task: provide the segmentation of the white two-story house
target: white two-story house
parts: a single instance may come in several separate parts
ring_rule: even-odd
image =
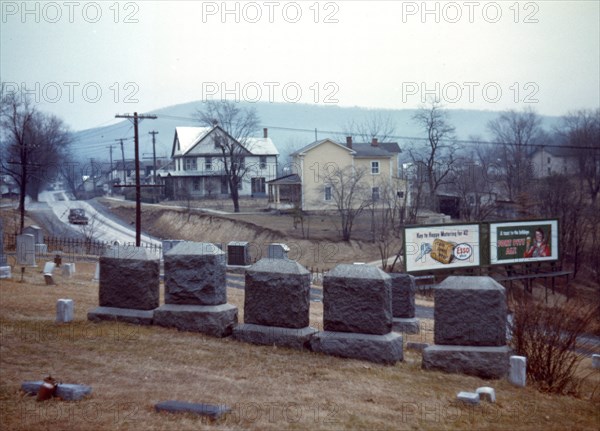
[[[168,167],[158,171],[158,175],[165,186],[166,197],[175,199],[182,198],[221,197],[226,196],[230,194],[226,173],[224,156],[219,142],[225,137],[239,147],[236,152],[241,167],[242,179],[238,187],[240,196],[266,197],[266,182],[276,178],[278,157],[279,153],[268,134],[267,128],[263,129],[263,138],[250,137],[241,142],[234,139],[224,130],[220,126],[216,125],[212,127],[176,127],[171,156],[172,160]]]

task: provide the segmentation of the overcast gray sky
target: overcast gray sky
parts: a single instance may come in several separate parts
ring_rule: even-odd
[[[39,103],[40,109],[58,114],[75,130],[109,124],[117,113],[146,112],[170,105],[209,98],[328,104],[400,109],[418,107],[428,95],[437,96],[449,108],[500,110],[531,106],[543,115],[561,115],[570,110],[600,106],[600,6],[598,1],[470,2],[338,1],[179,2],[175,1],[113,2],[38,2],[2,1],[0,77],[9,91],[24,86]]]

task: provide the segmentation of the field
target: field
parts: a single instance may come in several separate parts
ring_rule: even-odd
[[[274,347],[257,346],[169,329],[108,322],[93,324],[86,320],[86,312],[98,305],[98,284],[92,280],[95,263],[77,262],[77,273],[71,278],[56,277],[58,286],[45,286],[39,268],[26,270],[22,284],[19,274],[1,282],[0,297],[0,427],[4,430],[87,430],[110,429],[237,430],[326,429],[428,430],[501,429],[595,430],[600,426],[600,373],[591,371],[591,359],[585,359],[580,366],[580,375],[591,374],[581,398],[543,394],[532,387],[517,389],[504,380],[488,381],[466,376],[422,371],[420,353],[405,349],[404,361],[391,367]],[[41,379],[49,374],[65,383],[78,383],[93,386],[90,398],[76,402],[51,401],[37,402],[20,391],[20,382]],[[154,403],[170,399],[226,405],[233,409],[229,415],[215,422],[189,415],[173,415],[153,412]],[[468,407],[455,403],[456,394],[462,390],[472,391],[481,386],[491,386],[496,389],[497,403]],[[72,298],[75,303],[75,321],[69,324],[54,324],[55,305],[58,298]],[[243,322],[243,290],[228,289],[228,301],[238,307]],[[322,328],[322,303],[311,303],[311,325]],[[404,340],[431,341],[431,321],[423,321],[423,335],[408,336]]]

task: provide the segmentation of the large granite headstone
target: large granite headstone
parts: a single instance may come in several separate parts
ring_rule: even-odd
[[[180,242],[164,255],[165,287],[165,304],[217,305],[226,303],[226,274],[225,253],[211,243]]]
[[[259,261],[246,270],[245,281],[244,324],[234,328],[234,338],[239,340],[256,344],[275,345],[300,349],[307,347],[311,336],[318,331],[309,326],[310,296],[310,272],[297,262],[287,259],[270,259],[266,258]]]
[[[164,254],[165,304],[154,311],[153,324],[166,327],[174,327],[180,330],[199,332],[218,337],[230,336],[238,318],[238,311],[236,307],[227,303],[226,288],[226,270],[225,253],[213,244],[182,241]]]
[[[507,311],[505,289],[490,277],[452,276],[447,278],[435,289],[434,324],[434,345],[423,350],[423,368],[473,375],[484,378],[502,378],[508,373],[510,349],[506,345],[506,327]]]
[[[155,253],[149,252],[145,247],[117,246],[106,251],[104,255],[100,257],[99,307],[88,313],[88,320],[118,320],[133,323],[151,324],[154,311],[159,305],[159,286],[160,280],[159,261]],[[134,310],[134,318],[128,310]]]
[[[21,266],[30,266],[37,267],[35,256],[35,237],[31,234],[22,234],[17,236],[16,240],[17,244],[17,264]]]
[[[393,323],[393,330],[397,332],[409,334],[417,334],[420,330],[419,320],[415,316],[415,303],[416,283],[414,277],[408,274],[398,274],[390,274],[392,281],[392,301]]]
[[[360,359],[387,364],[393,364],[403,359],[402,335],[392,332],[392,293],[390,276],[374,266],[341,264],[337,266],[326,274],[323,281],[324,325],[325,331],[312,336],[311,347],[314,351],[343,357]]]
[[[326,274],[323,281],[324,325],[325,331],[347,332],[380,335],[389,333],[392,329],[392,305],[391,282],[390,276],[374,266],[341,264],[337,266]]]

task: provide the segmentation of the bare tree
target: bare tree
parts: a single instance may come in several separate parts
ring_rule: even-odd
[[[505,186],[509,199],[514,200],[520,198],[533,174],[529,154],[534,144],[538,143],[542,133],[540,117],[531,109],[527,109],[522,112],[511,110],[501,114],[498,119],[490,121],[487,126],[497,145],[499,163],[504,173],[502,180]]]
[[[567,138],[568,144],[575,147],[574,152],[577,160],[579,177],[581,181],[581,185],[586,187],[593,205],[597,200],[600,190],[600,108],[594,111],[588,110],[582,110],[572,113],[567,114],[563,119],[563,131]]]
[[[488,149],[479,146],[472,150],[471,157],[464,157],[463,163],[458,164],[454,167],[453,172],[452,190],[456,192],[460,198],[460,207],[461,219],[465,221],[482,221],[488,218],[493,213],[496,208],[496,176],[493,155]],[[476,137],[470,140],[477,141]]]
[[[395,126],[390,114],[386,115],[379,113],[373,113],[362,121],[357,121],[353,120],[343,125],[342,128],[346,132],[346,136],[351,136],[355,141],[370,142],[375,138],[380,142],[386,142],[395,134]],[[342,139],[346,137],[343,135]]]
[[[455,129],[449,122],[447,113],[442,107],[438,101],[432,100],[428,106],[423,107],[413,116],[413,120],[423,129],[426,135],[425,145],[409,150],[415,164],[424,171],[420,175],[424,174],[428,188],[430,210],[439,211],[439,204],[437,193],[440,187],[448,181],[456,160],[455,154],[458,148],[455,141]]]
[[[580,266],[586,241],[589,241],[589,216],[597,211],[591,211],[592,207],[586,202],[585,194],[582,189],[576,186],[576,181],[566,175],[554,174],[539,181],[535,190],[536,199],[533,206],[537,209],[535,216],[558,218],[560,222],[559,231],[559,243],[562,247],[562,255],[573,263],[574,276],[576,276]]]
[[[324,188],[329,188],[328,192],[331,200],[334,203],[336,210],[340,217],[340,228],[343,240],[348,242],[351,238],[353,226],[356,219],[371,203],[371,195],[369,186],[364,180],[367,174],[366,169],[357,169],[352,166],[347,166],[343,168],[338,167],[333,164],[327,164],[322,170],[319,175]]]
[[[31,103],[27,95],[15,92],[1,94],[1,103],[3,107],[1,111],[0,124],[2,139],[0,149],[3,156],[0,163],[1,172],[12,177],[19,186],[20,190],[19,208],[21,212],[21,230],[24,226],[25,204],[25,198],[28,194],[33,200],[37,200],[38,194],[49,178],[57,175],[59,164],[66,152],[71,141],[70,134],[62,120],[54,116],[39,112]]]
[[[217,143],[222,155],[221,162],[224,170],[235,212],[239,212],[239,190],[246,174],[251,167],[245,163],[245,157],[251,155],[251,138],[258,129],[259,119],[255,109],[249,109],[241,108],[233,102],[225,100],[221,101],[206,101],[204,110],[196,111],[199,122],[206,126],[213,126],[217,125],[226,132],[219,134]]]
[[[400,257],[400,252],[403,248],[403,228],[406,223],[408,214],[407,207],[407,195],[406,191],[399,192],[395,186],[388,181],[381,181],[378,183],[379,193],[379,198],[375,200],[372,205],[375,214],[374,221],[374,235],[380,255],[383,270],[392,272],[395,265]],[[392,264],[388,264],[388,259],[393,251],[396,256]]]

